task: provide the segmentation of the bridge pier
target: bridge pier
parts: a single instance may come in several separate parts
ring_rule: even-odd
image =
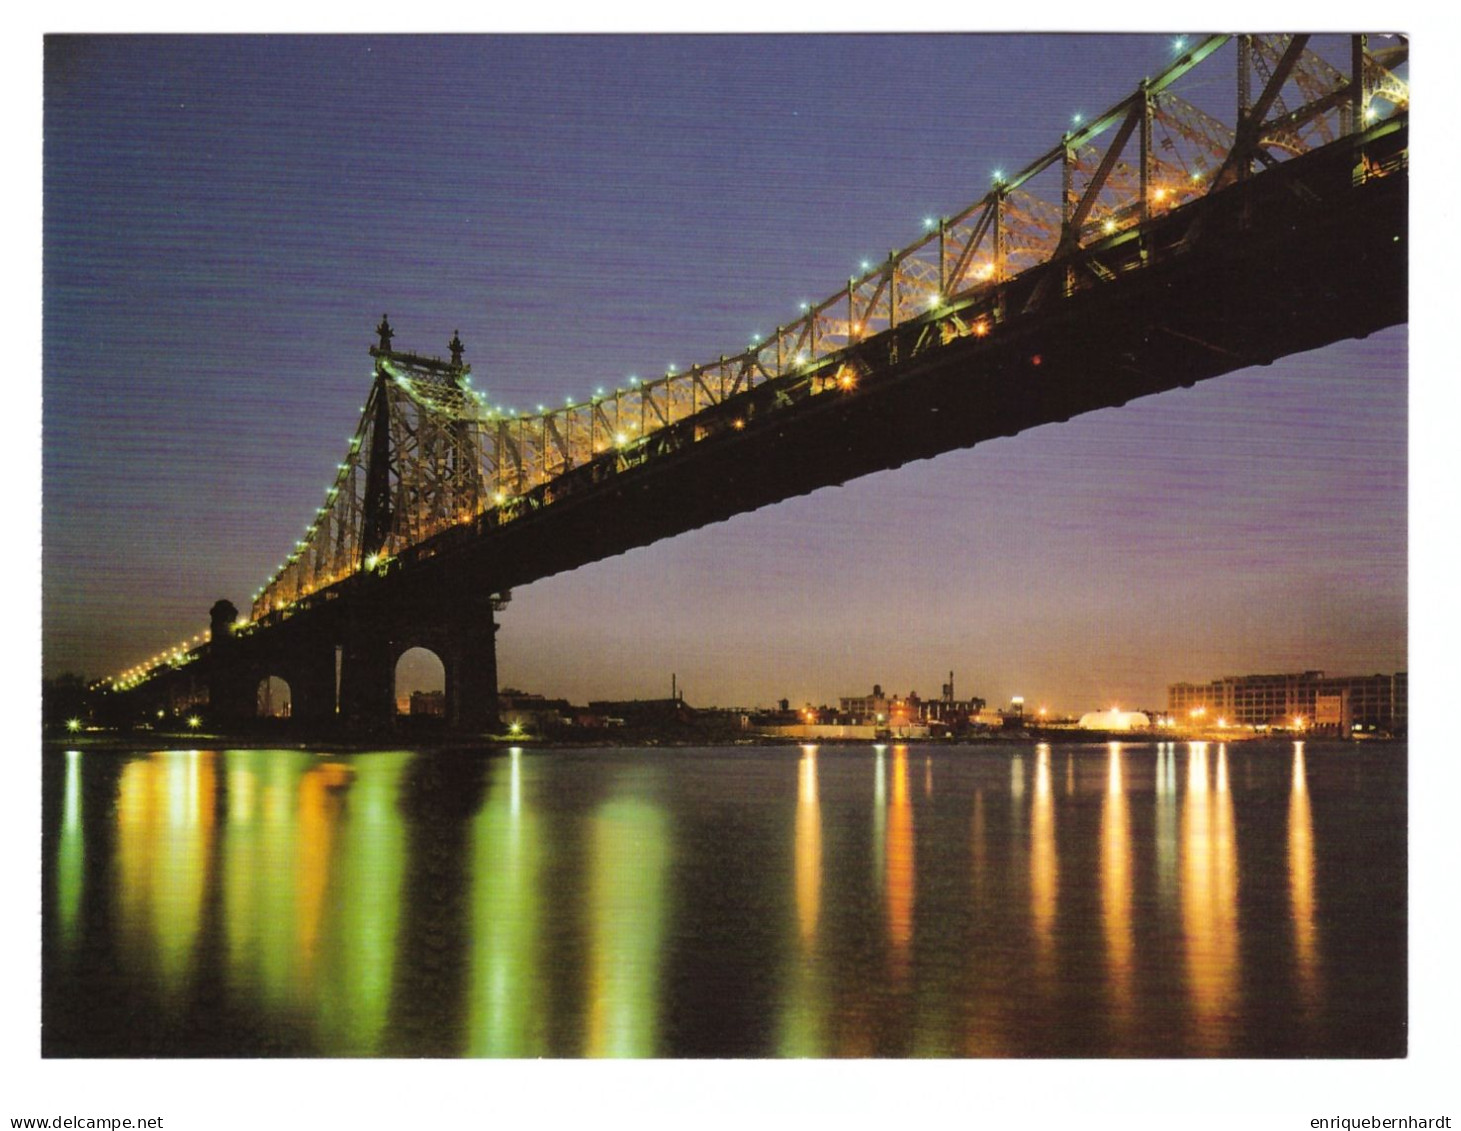
[[[466,612],[451,624],[446,656],[442,656],[446,675],[445,695],[448,724],[454,729],[481,732],[499,729],[497,672],[495,638],[498,629],[491,598],[474,598]]]
[[[311,724],[327,724],[333,721],[337,712],[335,646],[330,638],[310,641],[307,647],[301,647],[286,670],[281,674],[290,685],[292,717]]]
[[[210,610],[210,642],[207,678],[209,714],[214,723],[235,724],[254,717],[254,688],[247,677],[246,666],[239,642],[234,636],[233,627],[238,615],[237,607],[225,599],[219,599]]]
[[[391,726],[395,715],[394,688],[394,660],[391,641],[387,633],[372,632],[369,624],[355,624],[346,635],[342,647],[340,679],[340,714],[350,730],[379,730]]]

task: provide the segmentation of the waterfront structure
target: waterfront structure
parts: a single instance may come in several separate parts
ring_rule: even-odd
[[[1397,325],[1407,319],[1408,86],[1396,73],[1405,49],[1373,53],[1364,35],[1349,36],[1343,67],[1314,53],[1306,35],[1236,36],[1237,117],[1232,127],[1185,102],[1176,92],[1190,71],[1205,83],[1230,36],[1209,36],[1015,174],[997,173],[980,198],[951,217],[929,218],[922,235],[738,353],[525,414],[490,402],[473,384],[456,333],[447,360],[399,350],[387,317],[378,324],[372,381],[358,425],[316,512],[242,615],[226,599],[215,604],[208,641],[169,648],[106,681],[115,721],[136,721],[168,703],[205,694],[213,721],[255,715],[258,682],[272,676],[288,684],[293,717],[313,723],[338,719],[365,729],[392,721],[395,661],[415,646],[432,650],[443,663],[446,723],[478,732],[499,724],[495,631],[511,589],[800,494]]]
[[[1178,724],[1307,730],[1339,734],[1366,732],[1405,733],[1408,721],[1408,673],[1329,677],[1323,671],[1311,670],[1297,673],[1226,676],[1203,684],[1177,683],[1168,686],[1167,709]]]
[[[1145,712],[1123,711],[1117,708],[1107,710],[1087,713],[1081,716],[1077,724],[1079,729],[1105,731],[1149,730],[1152,724],[1150,717]]]

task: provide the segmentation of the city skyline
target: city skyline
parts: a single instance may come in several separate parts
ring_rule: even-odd
[[[205,629],[207,607],[220,596],[244,608],[317,506],[367,391],[373,324],[388,310],[401,348],[436,355],[460,331],[477,384],[496,403],[526,408],[731,352],[837,287],[846,274],[982,194],[994,168],[1018,166],[1050,146],[1076,114],[1103,110],[1172,58],[1169,36],[889,36],[165,39],[51,39],[46,68],[44,671],[110,675]],[[661,697],[673,671],[693,703],[833,702],[874,684],[931,697],[952,668],[961,691],[1001,704],[1016,694],[1059,711],[1163,702],[1167,683],[1255,671],[1396,672],[1406,664],[1406,326],[830,488],[522,588],[500,617],[499,682],[577,701]],[[915,72],[947,77],[937,94],[897,83]]]

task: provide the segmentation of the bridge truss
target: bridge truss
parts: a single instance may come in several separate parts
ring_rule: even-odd
[[[854,393],[870,373],[860,344],[913,322],[926,326],[912,349],[932,350],[961,338],[997,335],[1015,321],[1079,290],[1100,287],[1143,265],[1143,257],[1104,254],[1141,225],[1346,136],[1380,129],[1408,115],[1405,43],[1392,39],[1378,52],[1364,36],[1253,35],[1207,37],[1112,108],[1065,133],[1056,145],[1017,173],[997,173],[984,196],[952,217],[930,221],[919,239],[862,272],[795,320],[736,354],[529,415],[502,408],[475,390],[454,338],[450,362],[393,350],[383,319],[371,391],[334,483],[301,539],[254,598],[249,619],[255,624],[281,617],[361,572],[388,572],[406,557],[429,554],[455,531],[505,526],[668,452],[746,427],[752,414]],[[1190,72],[1230,55],[1237,71],[1231,123],[1186,100],[1174,89]],[[1004,284],[1053,261],[1066,263],[1008,309]],[[1354,171],[1356,181],[1397,171],[1364,163]]]

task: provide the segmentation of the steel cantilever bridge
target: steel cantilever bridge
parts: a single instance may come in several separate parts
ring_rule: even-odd
[[[1336,61],[1304,35],[1211,36],[1016,174],[996,177],[988,192],[744,352],[530,416],[502,410],[475,391],[456,335],[447,361],[396,350],[387,318],[378,326],[373,385],[348,453],[309,528],[242,618],[227,600],[213,606],[210,641],[112,679],[124,702],[207,702],[214,719],[254,715],[257,685],[271,674],[289,682],[295,718],[369,727],[392,718],[394,663],[407,648],[426,645],[444,662],[448,722],[477,731],[496,725],[495,618],[511,588],[828,485],[1385,328],[1407,320],[1408,92],[1404,42],[1343,35]],[[1186,74],[1236,58],[1232,124],[1184,100],[1175,90]]]

